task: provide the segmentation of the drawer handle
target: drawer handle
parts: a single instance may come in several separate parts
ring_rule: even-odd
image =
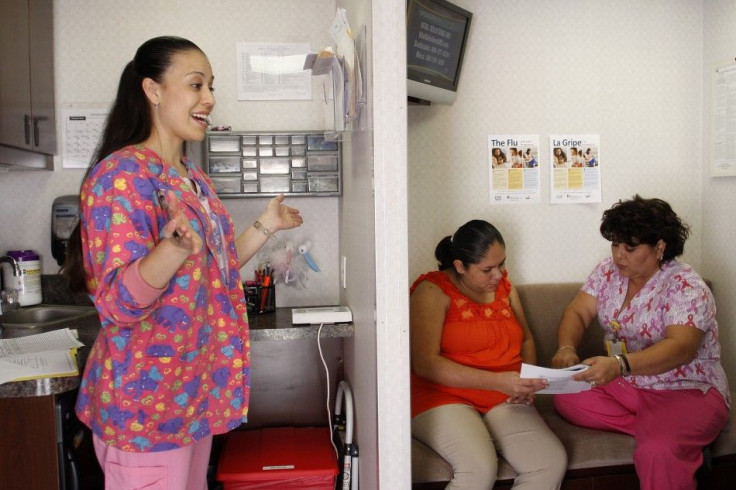
[[[33,118],[33,135],[35,146],[38,147],[40,143],[39,138],[40,140],[39,123],[39,118]]]

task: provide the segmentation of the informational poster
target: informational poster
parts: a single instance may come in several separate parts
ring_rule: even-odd
[[[305,60],[310,51],[309,43],[244,43],[237,43],[237,70],[238,100],[262,101],[285,100],[312,100],[312,87],[311,72],[304,69]]]
[[[539,135],[488,135],[488,142],[490,204],[500,204],[537,203],[540,199],[539,139]]]
[[[718,66],[714,69],[712,93],[713,102],[712,107],[712,127],[711,131],[712,137],[711,173],[713,177],[725,176],[736,176],[736,64],[732,62]]]
[[[550,140],[550,168],[551,204],[585,203],[601,202],[601,171],[600,148],[600,135],[551,135]]]
[[[86,169],[90,164],[103,130],[108,111],[103,109],[91,110],[74,110],[68,109],[63,111],[62,138],[63,149],[62,154],[62,168]]]

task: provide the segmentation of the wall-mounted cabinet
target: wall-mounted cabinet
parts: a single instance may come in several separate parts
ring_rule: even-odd
[[[322,133],[316,131],[308,132],[209,132],[205,140],[204,169],[209,175],[216,187],[218,195],[223,198],[263,197],[281,194],[297,196],[336,196],[341,194],[341,144],[336,141],[327,141]]]
[[[0,0],[0,7],[0,78],[0,144],[24,150],[51,155],[56,152],[56,144],[54,96],[53,39],[53,0]]]

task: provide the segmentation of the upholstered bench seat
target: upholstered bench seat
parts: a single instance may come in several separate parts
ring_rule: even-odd
[[[582,428],[568,423],[555,412],[551,395],[538,395],[535,402],[539,412],[564,445],[568,455],[568,471],[563,488],[601,488],[601,482],[613,482],[615,488],[636,488],[638,482],[633,465],[633,453],[635,446],[633,437],[618,433]],[[539,365],[548,366],[557,348],[557,325],[566,306],[582,285],[578,283],[522,285],[517,287],[529,326],[535,338]],[[719,482],[733,482],[736,477],[736,408],[732,405],[729,423],[716,440],[705,452],[710,459],[700,480],[707,482],[702,488],[725,488]],[[413,438],[412,443],[412,477],[415,489],[426,488],[441,488],[452,478],[452,470],[449,464],[430,448]],[[583,343],[577,348],[582,358],[604,354],[602,330],[596,322],[587,330]],[[511,487],[516,473],[503,458],[499,458],[497,488]],[[724,365],[735,360],[721,359]],[[736,393],[732,392],[731,397],[736,403]]]

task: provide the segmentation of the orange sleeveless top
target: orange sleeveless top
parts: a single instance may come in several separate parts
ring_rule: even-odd
[[[445,318],[441,341],[441,355],[460,364],[494,372],[521,371],[521,348],[523,340],[523,329],[517,320],[510,305],[509,296],[511,284],[505,271],[498,286],[494,302],[483,304],[475,303],[460,292],[444,272],[435,271],[420,276],[409,289],[412,294],[420,282],[427,280],[437,285],[450,299],[450,305]],[[411,372],[411,409],[413,417],[431,408],[447,404],[461,403],[470,405],[483,414],[507,399],[508,395],[497,391],[450,387],[434,383]]]

